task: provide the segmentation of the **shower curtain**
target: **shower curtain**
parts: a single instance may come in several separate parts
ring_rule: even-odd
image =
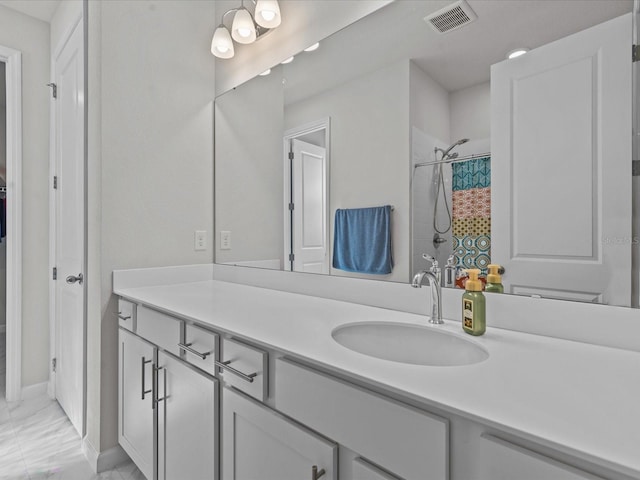
[[[490,258],[491,236],[491,191],[490,182],[491,176],[490,157],[483,157],[452,164],[453,243],[453,251],[456,261],[456,265],[463,268],[479,268],[484,276],[487,272],[487,267],[491,262]]]

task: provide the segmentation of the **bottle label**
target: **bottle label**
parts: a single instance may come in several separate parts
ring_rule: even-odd
[[[463,326],[468,329],[473,330],[473,300],[463,299]]]

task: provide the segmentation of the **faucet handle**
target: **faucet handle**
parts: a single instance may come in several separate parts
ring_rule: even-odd
[[[426,253],[422,253],[422,258],[427,260],[431,262],[432,264],[430,268],[431,273],[437,273],[440,271],[438,261],[432,256]]]

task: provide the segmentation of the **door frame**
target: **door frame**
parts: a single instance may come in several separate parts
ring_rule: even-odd
[[[330,117],[326,117],[319,120],[307,123],[302,125],[285,131],[283,137],[283,166],[284,178],[283,213],[284,243],[283,270],[288,271],[292,271],[292,264],[289,260],[289,255],[292,251],[292,213],[289,209],[289,203],[292,202],[292,184],[291,165],[289,157],[290,145],[292,140],[302,136],[325,129],[326,168],[327,202],[326,206],[328,217],[330,214],[329,208],[330,204],[330,169],[331,147],[330,122]],[[331,248],[330,239],[328,239],[327,244],[331,254]],[[327,228],[327,234],[328,236],[331,228]]]
[[[21,400],[22,388],[22,213],[22,95],[21,52],[4,46],[0,46],[0,59],[6,66],[6,79],[7,155],[6,178],[7,217],[6,221],[8,232],[7,238],[6,307],[6,397],[9,402]]]
[[[83,293],[83,311],[82,326],[83,330],[82,395],[82,424],[80,433],[83,438],[86,433],[87,386],[87,277],[87,178],[87,116],[86,90],[87,76],[86,53],[86,27],[82,12],[69,26],[62,36],[52,55],[50,64],[51,78],[52,83],[56,83],[56,61],[59,57],[77,28],[82,29],[82,46],[84,61],[84,88],[85,94],[83,136],[84,142],[83,157],[84,198],[83,205],[84,211],[83,260],[81,269],[85,278],[82,285]],[[49,201],[49,322],[49,343],[50,347],[49,364],[50,372],[47,392],[50,398],[56,399],[56,374],[52,368],[53,360],[57,355],[56,282],[62,279],[53,280],[52,272],[57,262],[56,251],[57,221],[56,223],[58,205],[56,191],[53,187],[53,178],[57,173],[57,138],[56,134],[58,126],[56,101],[51,95],[50,100],[50,144],[49,167],[50,178]]]

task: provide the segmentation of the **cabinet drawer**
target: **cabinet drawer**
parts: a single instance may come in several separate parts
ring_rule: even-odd
[[[481,462],[477,467],[478,479],[485,480],[510,480],[516,478],[520,480],[537,480],[542,479],[565,480],[603,480],[602,478],[591,474],[537,453],[489,434],[482,434],[480,442],[481,450]]]
[[[181,353],[178,345],[181,340],[181,332],[182,322],[175,318],[150,309],[142,306],[138,306],[136,314],[136,333],[150,342],[167,351],[172,353],[177,356]]]
[[[448,420],[435,416],[294,363],[286,359],[277,359],[275,370],[275,403],[276,409],[356,452],[407,480],[421,479],[444,480],[448,479]]]
[[[361,458],[355,458],[352,463],[352,480],[402,480],[386,472],[385,472]]]
[[[219,335],[194,325],[187,325],[185,333],[185,345],[189,349],[184,349],[186,353],[186,360],[193,365],[201,369],[214,376],[216,375],[216,367],[215,362],[217,358],[218,343]],[[206,358],[201,358],[203,354]]]
[[[118,315],[119,326],[133,332],[135,331],[135,315],[136,305],[131,302],[121,299],[119,299],[118,304],[118,310],[117,317]]]
[[[227,368],[223,367],[221,373],[226,383],[261,401],[266,401],[268,394],[268,356],[266,352],[252,346],[230,339],[222,339],[220,362]]]

